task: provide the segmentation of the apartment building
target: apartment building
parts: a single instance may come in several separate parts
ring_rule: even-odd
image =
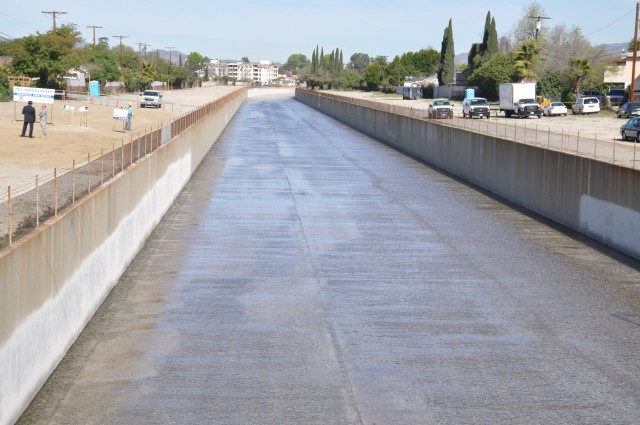
[[[210,61],[209,66],[209,74],[211,78],[222,77],[226,76],[237,80],[246,82],[251,81],[262,85],[266,85],[278,78],[278,66],[273,64],[269,61],[263,60],[257,63],[237,62],[227,62],[216,59]]]

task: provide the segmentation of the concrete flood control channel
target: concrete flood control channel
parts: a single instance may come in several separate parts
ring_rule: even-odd
[[[575,234],[562,231],[354,131],[292,99],[245,103],[69,352],[18,423],[218,423],[339,424],[520,423],[636,423],[640,417],[640,311],[639,264]]]

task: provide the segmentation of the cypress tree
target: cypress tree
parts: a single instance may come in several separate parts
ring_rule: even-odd
[[[312,74],[316,72],[316,50],[314,49],[312,54],[311,57],[311,72]]]
[[[489,35],[491,24],[491,16],[490,11],[488,11],[486,16],[484,29],[483,36],[483,40],[481,46],[481,52],[483,56],[486,53],[489,40],[490,36]]]
[[[487,52],[489,56],[499,52],[499,45],[497,32],[495,20],[495,17],[492,17],[487,46]]]
[[[324,48],[321,48],[321,51],[319,59],[319,65],[320,70],[324,69]]]
[[[476,66],[477,59],[475,58],[480,58],[481,53],[482,45],[481,43],[473,43],[469,52],[468,57],[468,65],[466,73],[467,77],[472,74]]]
[[[450,19],[448,27],[445,29],[443,37],[441,53],[440,68],[438,75],[440,85],[446,85],[454,82],[455,74],[455,56],[453,35],[452,26],[452,20]]]

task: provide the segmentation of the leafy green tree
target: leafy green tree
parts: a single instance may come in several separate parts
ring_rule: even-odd
[[[187,58],[187,70],[191,72],[195,72],[201,70],[205,67],[205,62],[206,58],[202,55],[196,52],[191,52]],[[245,56],[243,59],[243,61],[246,59],[248,60]]]
[[[157,79],[158,71],[155,65],[148,62],[142,63],[141,75],[141,79],[142,83],[146,86]]]
[[[350,58],[350,63],[346,66],[350,69],[354,70],[362,75],[366,67],[370,65],[371,61],[369,55],[364,53],[354,53]]]
[[[250,61],[248,57],[247,56],[243,56],[245,57],[242,57],[241,62],[246,63],[250,63]]]
[[[87,56],[87,63],[89,66],[91,79],[102,82],[111,81],[118,81],[120,78],[120,72],[118,60],[110,49],[106,46],[98,44],[95,53],[91,47],[84,48]]]
[[[366,86],[368,91],[374,91],[378,90],[381,83],[384,70],[381,66],[377,65],[370,65],[365,68],[362,78]]]
[[[438,76],[440,85],[446,85],[454,82],[455,76],[455,55],[453,35],[452,24],[451,18],[446,29],[445,27],[442,44],[442,48],[440,54],[440,66]]]
[[[0,102],[8,101],[12,99],[12,94],[10,88],[9,82],[6,74],[7,72],[5,67],[0,67]]]
[[[492,99],[497,99],[499,94],[499,85],[503,83],[508,83],[514,81],[515,75],[515,54],[510,52],[505,54],[499,53],[494,55],[485,63],[474,71],[468,78],[469,83],[478,87],[480,92],[487,98]]]
[[[345,69],[340,72],[337,83],[337,88],[345,90],[358,89],[361,85],[361,81],[362,77],[356,71],[349,69]]]
[[[521,81],[535,81],[538,77],[535,68],[536,63],[540,58],[540,49],[536,41],[531,39],[524,42],[517,47],[515,52],[516,58],[515,66],[516,72]]]
[[[555,71],[548,71],[543,74],[538,82],[537,87],[538,92],[547,98],[558,101],[562,101],[562,93],[566,86],[566,74]]]
[[[56,30],[41,34],[31,35],[19,40],[13,53],[12,60],[12,67],[21,74],[31,77],[38,77],[38,85],[45,88],[50,80],[54,80],[59,76],[64,75],[69,68],[81,65],[81,56],[74,46],[82,40],[80,34],[73,25],[63,25]]]
[[[372,64],[375,64],[381,66],[386,67],[388,63],[387,62],[387,56],[378,55],[372,60]]]
[[[292,71],[293,74],[297,74],[299,70],[300,70],[307,66],[310,62],[308,58],[303,54],[299,53],[290,55],[287,61],[283,67],[286,70]]]

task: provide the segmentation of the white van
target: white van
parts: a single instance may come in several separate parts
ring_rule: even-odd
[[[598,98],[594,97],[584,97],[582,98],[578,98],[572,106],[572,113],[575,114],[596,113],[600,111],[600,106]]]
[[[488,101],[484,98],[479,98],[475,97],[473,98],[465,98],[463,101],[463,117],[469,116],[471,119],[475,116],[481,117],[485,116],[488,120],[490,117],[490,109]]]

